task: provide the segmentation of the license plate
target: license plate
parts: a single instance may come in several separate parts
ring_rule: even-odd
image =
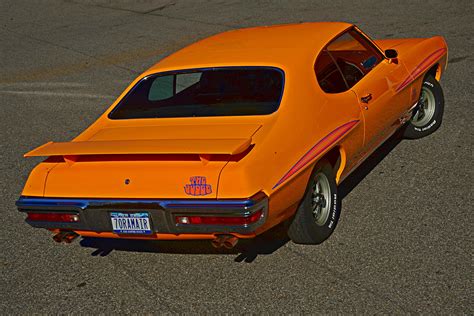
[[[151,234],[151,228],[150,223],[149,214],[145,212],[131,213],[112,212],[110,213],[113,230],[114,233],[123,234]]]

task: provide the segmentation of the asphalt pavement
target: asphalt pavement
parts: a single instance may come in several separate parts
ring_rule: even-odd
[[[2,314],[57,313],[192,313],[378,313],[473,314],[473,128],[472,58],[474,14],[472,1],[239,1],[13,1],[1,0],[0,5],[0,154],[1,161],[0,242],[0,310]],[[342,216],[334,235],[326,242],[317,246],[296,245],[288,241],[281,226],[250,243],[244,243],[232,251],[217,252],[206,242],[142,242],[84,239],[68,245],[54,243],[49,232],[28,227],[14,205],[29,173],[39,159],[23,159],[23,153],[50,140],[69,141],[95,120],[137,75],[168,54],[201,38],[226,30],[250,26],[288,23],[301,21],[345,21],[354,23],[374,38],[396,38],[445,36],[449,47],[449,65],[442,82],[446,101],[443,125],[435,134],[417,141],[389,141],[341,187],[344,195]]]

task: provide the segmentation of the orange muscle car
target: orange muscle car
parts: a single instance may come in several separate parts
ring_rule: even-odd
[[[337,187],[357,166],[399,128],[407,138],[419,138],[434,132],[441,124],[444,101],[439,81],[447,63],[447,45],[442,37],[403,39],[372,40],[354,25],[345,23],[303,23],[235,30],[215,35],[188,46],[162,60],[135,79],[100,118],[70,143],[49,142],[24,155],[48,157],[31,172],[17,205],[19,210],[26,213],[29,225],[54,231],[54,240],[69,242],[78,236],[148,239],[210,239],[214,246],[232,248],[240,238],[251,238],[288,219],[290,238],[296,243],[316,244],[326,240],[334,230],[340,216],[341,202]]]

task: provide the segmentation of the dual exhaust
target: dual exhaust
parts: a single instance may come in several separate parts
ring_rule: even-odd
[[[215,248],[218,249],[223,247],[228,249],[232,249],[236,246],[238,242],[238,238],[232,235],[217,235],[216,238],[211,241],[211,245]]]
[[[77,233],[69,231],[60,231],[60,232],[56,234],[53,236],[53,240],[58,243],[64,242],[69,244],[70,243],[76,239],[79,235]]]
[[[212,246],[217,249],[224,247],[224,248],[231,249],[236,246],[238,242],[238,238],[232,235],[219,235],[211,241]],[[58,243],[64,242],[69,244],[75,240],[79,236],[77,233],[69,231],[60,231],[53,236],[53,240]]]

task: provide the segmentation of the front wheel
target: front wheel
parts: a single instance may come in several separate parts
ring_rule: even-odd
[[[434,132],[440,127],[442,120],[444,109],[444,98],[442,89],[438,81],[431,76],[427,76],[424,80],[421,91],[419,100],[417,106],[411,119],[406,126],[404,133],[404,138],[415,139],[424,137]]]
[[[319,244],[328,238],[334,230],[340,216],[341,204],[337,191],[337,187],[333,170],[330,164],[323,162],[316,166],[312,174],[302,201],[288,230],[288,234],[293,242],[301,244]]]

